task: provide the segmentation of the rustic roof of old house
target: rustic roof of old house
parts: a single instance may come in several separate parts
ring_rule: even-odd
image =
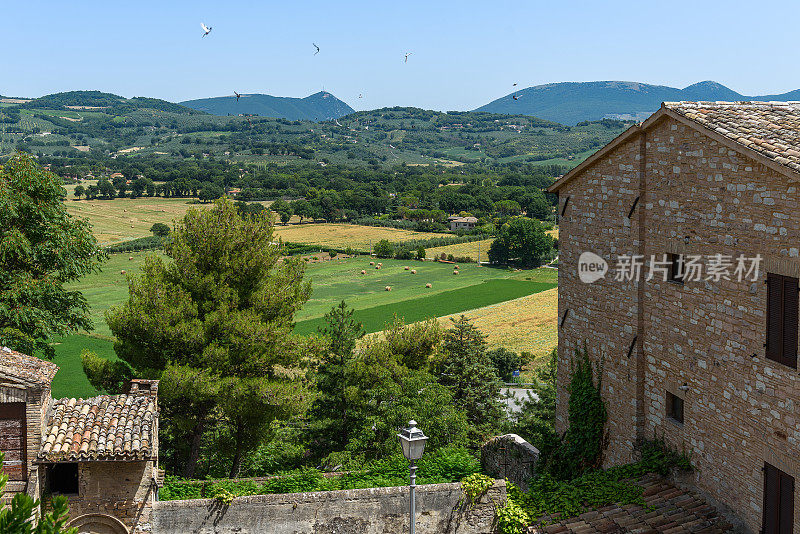
[[[59,368],[51,362],[47,361],[15,351],[6,347],[0,347],[0,374],[5,374],[12,377],[20,379],[25,382],[40,385],[49,385],[54,377]]]
[[[560,178],[548,188],[549,192],[556,193],[566,184],[628,139],[649,129],[664,117],[670,117],[707,134],[719,142],[751,157],[757,161],[786,175],[796,178],[800,170],[800,102],[665,102],[659,110],[641,124],[635,124]]]
[[[800,171],[800,102],[664,102],[665,107],[769,158],[796,171]]]
[[[149,459],[156,455],[157,409],[156,396],[128,395],[102,395],[86,399],[62,399],[54,401],[39,456],[40,461],[77,461],[98,460],[135,461]]]

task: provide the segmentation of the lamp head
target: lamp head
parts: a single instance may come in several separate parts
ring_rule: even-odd
[[[397,435],[399,439],[405,458],[411,461],[419,460],[422,456],[424,452],[425,444],[428,439],[421,430],[417,428],[415,420],[411,420],[408,427],[404,429]]]

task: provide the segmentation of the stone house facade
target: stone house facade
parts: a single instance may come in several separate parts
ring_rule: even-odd
[[[694,482],[702,491],[734,512],[751,532],[800,533],[800,490],[794,487],[800,475],[800,380],[797,367],[798,335],[797,285],[800,269],[800,103],[711,103],[669,102],[647,120],[631,128],[559,180],[549,190],[559,195],[560,234],[559,305],[559,344],[557,426],[560,432],[566,429],[570,361],[584,346],[593,360],[600,363],[603,395],[608,409],[606,465],[623,464],[637,459],[636,445],[641,439],[663,439],[672,447],[686,451],[695,467]],[[641,277],[629,268],[641,261]]]
[[[475,228],[477,224],[478,220],[476,217],[470,216],[465,217],[457,216],[452,216],[448,218],[449,227],[451,231],[466,230],[471,230]]]
[[[46,503],[49,495],[67,496],[70,512],[69,527],[77,527],[79,533],[110,534],[127,534],[150,530],[150,518],[161,475],[158,469],[158,381],[133,380],[127,386],[124,394],[99,396],[86,399],[51,399],[51,382],[59,367],[53,364],[0,346],[0,451],[6,454],[1,469],[10,479],[0,502],[6,503],[17,493],[23,492]]]

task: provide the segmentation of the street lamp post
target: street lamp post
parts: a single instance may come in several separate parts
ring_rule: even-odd
[[[410,464],[410,534],[415,534],[415,499],[416,461],[422,457],[427,439],[423,432],[416,427],[417,423],[413,420],[410,420],[408,428],[404,429],[397,435],[399,439],[405,458],[409,460]]]

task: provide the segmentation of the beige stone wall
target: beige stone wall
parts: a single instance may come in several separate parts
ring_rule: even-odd
[[[79,495],[69,497],[70,516],[71,520],[83,515],[97,513],[110,515],[122,521],[131,532],[149,531],[152,507],[156,497],[155,489],[150,485],[153,477],[153,462],[88,462],[79,464]]]
[[[661,437],[691,455],[697,486],[736,512],[754,532],[761,529],[763,493],[762,468],[766,460],[797,479],[794,530],[800,532],[800,381],[798,372],[765,358],[766,271],[797,276],[800,271],[800,192],[800,177],[793,179],[761,165],[688,126],[667,117],[647,131],[645,182],[638,186],[646,199],[637,209],[644,220],[624,222],[637,187],[634,172],[640,161],[635,139],[624,144],[568,184],[559,194],[562,206],[567,195],[573,195],[560,229],[559,316],[567,306],[572,311],[559,335],[559,372],[558,425],[565,429],[567,357],[584,338],[594,357],[605,356],[604,393],[608,404],[611,440],[607,456],[609,464],[629,461],[635,432],[636,362],[644,360],[642,389],[643,406],[642,429],[646,438]],[[607,280],[588,286],[577,280],[577,255],[589,249],[614,262],[616,253],[662,254],[666,253],[748,255],[759,253],[766,259],[757,282],[704,281],[676,284],[655,279],[641,284],[642,308],[637,310],[635,288]],[[665,417],[667,390],[685,399],[685,420],[682,426]],[[637,333],[643,354],[626,358],[630,328]],[[634,228],[641,223],[643,242],[638,244]]]
[[[618,255],[635,253],[639,232],[639,206],[630,220],[627,216],[639,192],[639,142],[634,140],[619,147],[604,161],[598,163],[559,192],[559,216],[568,196],[570,201],[559,221],[561,242],[559,264],[559,326],[567,313],[559,332],[559,357],[557,374],[559,386],[557,401],[557,430],[562,433],[567,427],[567,390],[571,363],[576,351],[585,345],[594,361],[603,362],[604,376],[603,388],[608,404],[609,417],[608,426],[611,445],[607,451],[606,464],[626,463],[633,460],[633,444],[635,436],[637,350],[629,360],[627,353],[636,333],[637,317],[637,287],[635,283],[620,283],[607,279],[588,285],[578,280],[577,265],[581,252],[589,251],[607,259],[615,260]]]

